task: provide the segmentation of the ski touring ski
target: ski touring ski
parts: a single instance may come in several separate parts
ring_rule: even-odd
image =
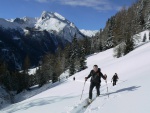
[[[87,100],[87,104],[83,106],[85,107],[84,108],[88,107],[97,97],[94,98],[94,100],[93,98],[91,102],[90,103],[88,98]]]

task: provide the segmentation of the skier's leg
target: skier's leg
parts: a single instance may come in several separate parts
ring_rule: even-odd
[[[113,81],[113,86],[115,86],[115,81]]]
[[[90,84],[89,95],[89,99],[92,99],[92,93],[94,86],[94,84],[92,83]]]
[[[96,84],[97,96],[101,95],[100,94],[100,84],[98,84],[100,83]]]

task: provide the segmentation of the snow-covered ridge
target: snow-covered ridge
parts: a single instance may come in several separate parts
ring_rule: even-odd
[[[95,34],[99,32],[99,30],[87,30],[81,29],[80,31],[85,35],[91,37],[97,35]]]
[[[66,18],[61,15],[55,12],[54,15],[58,17],[59,19],[64,20],[66,20],[64,19]]]
[[[84,36],[74,24],[75,23],[71,22],[61,15],[55,12],[56,13],[45,11],[44,10],[39,18],[34,18],[26,17],[13,19],[9,19],[5,20],[6,19],[0,19],[0,27],[4,28],[5,29],[9,29],[7,28],[14,29],[19,28],[23,29],[24,32],[27,26],[29,28],[33,28],[43,31],[41,30],[46,30],[51,33],[54,33],[67,40],[70,42],[71,42],[75,34],[78,39],[82,39]]]
[[[13,22],[8,21],[2,18],[0,18],[0,27],[4,28],[5,29],[10,29],[8,28],[13,29],[19,28],[19,25]]]
[[[12,29],[21,28],[22,29],[26,27],[34,27],[34,26],[36,23],[38,19],[38,18],[23,17],[23,18],[10,19],[6,19],[0,18],[0,26],[5,29]]]

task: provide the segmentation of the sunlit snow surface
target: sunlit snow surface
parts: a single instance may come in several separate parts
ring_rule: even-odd
[[[143,43],[143,45],[138,47],[133,51],[127,55],[118,59],[113,57],[113,49],[110,49],[101,53],[90,55],[87,59],[87,64],[88,68],[85,70],[77,73],[63,82],[50,86],[47,90],[43,92],[16,104],[11,105],[1,110],[0,113],[149,113],[150,111],[150,87],[149,89],[150,81],[149,83],[150,77],[150,59],[149,61],[150,55],[150,44],[149,42]],[[94,64],[97,64],[101,69],[103,74],[108,74],[108,81],[109,97],[108,99],[106,83],[102,80],[100,91],[101,91],[101,95],[92,102],[92,104],[85,108],[83,106],[86,104],[88,96],[90,82],[89,80],[86,82],[82,100],[80,98],[84,82],[84,78],[88,75]],[[116,86],[112,88],[111,79],[114,73],[118,73],[119,77],[119,81],[118,81]],[[94,99],[96,92],[94,88],[93,95]],[[73,81],[73,77],[77,78]]]

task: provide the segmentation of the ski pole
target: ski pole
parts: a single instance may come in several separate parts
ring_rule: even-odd
[[[82,97],[85,85],[86,81],[85,80],[84,84],[81,96],[80,101],[82,98]]]
[[[108,86],[107,81],[106,79],[105,83],[106,82],[107,89],[108,99],[109,97]]]

